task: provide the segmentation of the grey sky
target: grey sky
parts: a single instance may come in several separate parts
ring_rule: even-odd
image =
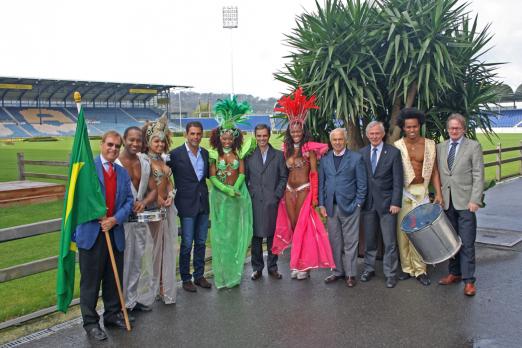
[[[287,88],[274,80],[272,73],[282,68],[288,49],[284,44],[284,35],[294,27],[296,15],[315,7],[313,0],[266,0],[262,1],[242,0],[168,0],[130,1],[108,0],[73,1],[58,0],[36,1],[2,0],[0,28],[2,47],[0,51],[0,76],[31,77],[191,85],[199,92],[231,92],[230,61],[231,32],[222,28],[222,5],[237,5],[239,9],[239,28],[233,30],[235,93],[247,93],[263,97],[276,97]],[[479,21],[481,25],[491,22],[494,48],[486,56],[488,60],[510,62],[498,70],[502,79],[515,89],[522,81],[522,29],[519,24],[520,5],[518,0],[473,0],[470,7],[480,14]]]

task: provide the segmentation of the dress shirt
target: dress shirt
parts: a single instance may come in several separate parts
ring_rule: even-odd
[[[450,138],[449,141],[448,152],[448,156],[452,146],[452,143],[457,143],[455,150],[455,158],[456,158],[458,151],[459,148],[461,144],[464,137],[465,136],[461,136],[458,140],[455,141]]]
[[[383,143],[381,140],[380,144],[375,147],[372,145],[370,145],[370,156],[372,155],[374,147],[375,148],[377,149],[376,155],[377,157],[376,161],[376,164],[378,164],[380,157],[381,154],[383,149]]]
[[[204,173],[204,161],[201,154],[201,149],[202,148],[198,147],[197,155],[194,155],[192,151],[190,149],[187,143],[185,143],[185,146],[187,150],[187,153],[191,162],[193,168],[199,181],[201,181],[203,177]]]

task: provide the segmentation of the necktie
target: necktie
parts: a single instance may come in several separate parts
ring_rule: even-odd
[[[371,160],[372,174],[376,173],[375,172],[376,167],[377,163],[377,153],[378,149],[377,148],[373,148],[372,151]]]
[[[456,148],[458,144],[457,142],[452,142],[451,144],[451,148],[450,148],[447,161],[448,165],[448,167],[451,171],[454,162],[456,150]]]
[[[107,162],[108,166],[108,171],[107,171],[110,177],[111,176],[114,174],[114,170],[113,165],[111,162]]]

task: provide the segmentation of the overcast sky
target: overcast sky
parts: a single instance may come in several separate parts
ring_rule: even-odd
[[[0,7],[1,11],[0,76],[27,77],[190,85],[198,92],[231,92],[231,34],[234,40],[233,52],[235,93],[247,93],[262,97],[278,97],[287,87],[274,80],[272,74],[283,67],[283,58],[290,50],[284,43],[284,34],[289,33],[295,25],[295,17],[306,9],[314,9],[314,0],[175,0],[121,1],[111,0],[65,1],[2,0]],[[494,49],[486,55],[488,60],[510,62],[498,70],[502,79],[514,89],[522,82],[522,28],[520,24],[521,0],[471,0],[471,9],[479,13],[479,24],[492,23]],[[239,28],[231,30],[222,29],[222,6],[235,5],[239,7]]]

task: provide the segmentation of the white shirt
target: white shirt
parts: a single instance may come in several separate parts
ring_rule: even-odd
[[[263,151],[260,149],[261,154],[262,158],[262,163],[265,164],[266,160],[269,147],[267,146],[266,150],[264,151]]]
[[[336,153],[334,149],[333,151],[333,155],[339,157],[339,156],[343,156],[345,154],[346,150],[346,148],[344,148],[340,153]]]
[[[103,167],[106,172],[109,172],[109,164],[110,160],[109,162],[108,160],[104,158],[102,154],[100,154],[100,157],[102,164]],[[114,164],[113,162],[113,166],[114,168]]]
[[[455,150],[455,159],[458,152],[458,148],[459,150],[460,144],[461,144],[464,137],[465,136],[461,136],[457,141],[452,140],[451,138],[449,139],[448,154],[448,156],[452,146],[452,143],[457,143]]]

